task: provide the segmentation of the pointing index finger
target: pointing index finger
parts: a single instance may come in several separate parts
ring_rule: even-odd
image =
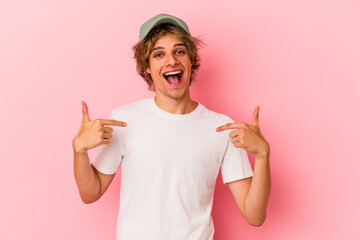
[[[125,122],[115,120],[109,119],[99,119],[101,124],[104,125],[116,126],[120,126],[122,127],[127,126],[127,123]]]
[[[219,132],[230,129],[237,129],[237,124],[235,123],[228,123],[226,124],[221,126],[216,129],[217,132]]]

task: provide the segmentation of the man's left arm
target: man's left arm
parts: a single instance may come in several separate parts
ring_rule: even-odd
[[[254,154],[255,158],[254,170],[254,174],[252,178],[247,178],[227,183],[238,207],[243,216],[248,223],[254,226],[261,226],[265,220],[266,216],[266,212],[271,186],[271,182],[269,162],[269,157],[270,149],[269,145],[261,133],[259,123],[259,107],[256,107],[254,111],[252,124],[241,123],[229,123],[217,128],[218,132],[230,129],[234,129],[229,135],[232,143],[235,147],[243,149]]]

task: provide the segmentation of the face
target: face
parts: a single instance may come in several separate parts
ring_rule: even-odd
[[[149,60],[149,68],[145,71],[151,75],[156,93],[156,96],[162,98],[169,98],[177,100],[181,100],[186,98],[190,98],[189,93],[189,87],[192,65],[186,47],[182,41],[171,34],[168,34],[158,39],[153,48]]]

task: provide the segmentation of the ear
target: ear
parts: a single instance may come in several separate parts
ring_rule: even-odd
[[[148,67],[145,71],[146,73],[150,74],[150,71]]]
[[[153,83],[149,89],[151,91],[155,92],[156,91]]]

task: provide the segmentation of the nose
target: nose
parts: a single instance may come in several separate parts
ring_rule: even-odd
[[[175,56],[172,54],[168,54],[167,60],[166,63],[168,66],[172,66],[178,64],[178,60],[177,60],[176,56]]]

